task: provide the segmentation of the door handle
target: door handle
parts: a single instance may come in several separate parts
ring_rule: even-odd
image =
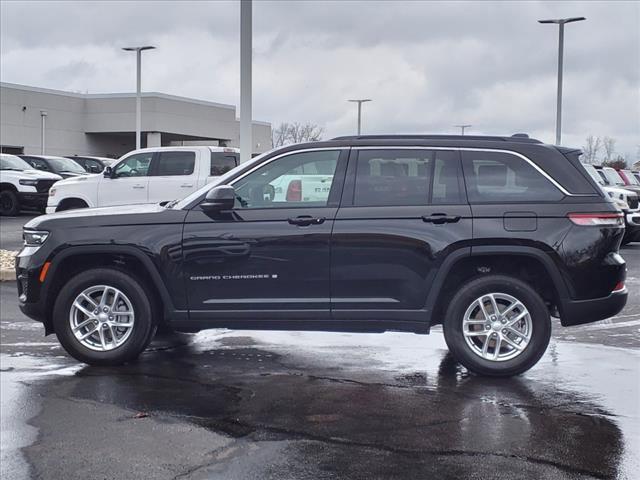
[[[193,184],[185,184],[187,183],[183,184],[182,183],[181,188],[189,188],[193,187]]]
[[[450,216],[443,213],[435,213],[427,217],[426,215],[422,216],[422,220],[427,223],[439,224],[450,223],[454,223],[458,222],[461,218],[461,216]]]
[[[288,223],[299,226],[303,226],[318,225],[324,223],[326,219],[325,217],[300,216],[299,216],[297,217],[292,217],[288,219]]]
[[[145,187],[144,185],[136,184],[135,186],[134,184],[132,188],[137,189],[144,189]]]

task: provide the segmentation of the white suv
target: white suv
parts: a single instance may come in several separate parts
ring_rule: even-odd
[[[72,178],[59,182],[51,189],[46,211],[48,213],[77,208],[154,203],[183,198],[239,164],[239,150],[234,148],[201,146],[191,147],[158,147],[135,150],[123,156],[111,167],[107,167],[102,174]]]

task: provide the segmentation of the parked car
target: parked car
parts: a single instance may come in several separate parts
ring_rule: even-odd
[[[72,177],[85,176],[87,171],[75,162],[67,158],[47,155],[20,155],[21,158],[31,165],[35,169],[52,173],[59,175],[64,179]]]
[[[632,184],[628,184],[625,180],[621,175],[619,171],[611,167],[601,167],[601,170],[607,179],[611,186],[614,186],[639,193],[640,193],[640,187]]]
[[[208,328],[313,330],[363,332],[404,331],[427,334],[435,324],[443,324],[445,340],[455,358],[474,373],[496,376],[518,375],[535,365],[547,348],[551,332],[550,316],[557,316],[564,327],[612,317],[624,307],[628,294],[625,284],[626,263],[618,252],[625,229],[621,212],[581,166],[578,151],[547,145],[529,138],[457,136],[358,136],[283,147],[252,159],[181,200],[162,205],[137,205],[62,212],[33,219],[24,226],[25,246],[17,260],[19,306],[25,314],[44,323],[46,334],[55,333],[66,351],[80,361],[95,365],[114,365],[132,361],[147,347],[159,325],[190,333]],[[331,177],[330,188],[312,197],[274,198],[274,186],[284,176],[299,175],[308,168]],[[125,163],[132,169],[149,168],[154,154]]]
[[[621,170],[617,170],[619,174],[622,178],[626,186],[634,186],[640,188],[640,181],[634,176],[630,170],[624,169],[619,169]]]
[[[107,166],[111,166],[114,160],[109,158],[92,156],[65,156],[74,161],[84,168],[85,171],[89,173],[102,173]]]
[[[59,175],[38,171],[19,157],[8,154],[0,154],[0,215],[17,215],[23,207],[44,211],[50,187],[57,181],[61,179]]]
[[[640,241],[640,209],[638,193],[632,191],[618,186],[612,186],[605,174],[599,175],[603,171],[596,169],[592,164],[583,164],[584,168],[591,176],[612,199],[618,208],[623,212],[625,220],[625,233],[622,243],[624,245],[631,242]]]
[[[103,174],[65,180],[57,184],[50,194],[47,209],[48,213],[79,208],[150,203],[157,203],[184,197],[238,165],[239,161],[239,149],[223,147],[195,146],[193,147],[163,147],[147,148],[133,151],[123,156],[111,167],[106,168]]]
[[[638,182],[640,183],[640,172],[636,171],[633,171],[631,172]]]

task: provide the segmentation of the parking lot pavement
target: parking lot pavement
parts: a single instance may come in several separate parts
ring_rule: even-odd
[[[586,326],[564,329],[555,322],[552,343],[540,363],[526,374],[512,379],[490,379],[468,375],[448,354],[439,328],[428,336],[395,333],[361,334],[209,330],[198,334],[159,337],[137,363],[115,369],[82,366],[65,355],[54,336],[44,338],[40,325],[25,318],[17,309],[15,283],[0,283],[1,401],[2,441],[1,478],[57,478],[312,479],[355,478],[486,478],[499,479],[634,478],[640,470],[640,402],[640,247],[629,247],[622,252],[629,264],[628,286],[633,293],[626,309],[613,319]]]
[[[38,215],[37,214],[31,213],[25,213],[14,217],[0,217],[0,249],[4,250],[17,251],[22,247],[22,227],[31,219]]]

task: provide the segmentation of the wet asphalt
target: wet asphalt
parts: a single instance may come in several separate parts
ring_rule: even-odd
[[[400,333],[362,334],[212,330],[193,335],[160,336],[135,364],[117,368],[86,367],[67,357],[54,336],[44,337],[41,326],[23,316],[17,308],[15,282],[0,283],[0,357],[1,440],[0,477],[11,479],[409,479],[543,479],[640,478],[640,244],[622,250],[629,267],[627,284],[632,294],[626,309],[613,319],[581,327],[563,328],[555,321],[552,343],[540,363],[530,371],[513,379],[489,379],[470,375],[449,356],[440,329],[427,336]]]

